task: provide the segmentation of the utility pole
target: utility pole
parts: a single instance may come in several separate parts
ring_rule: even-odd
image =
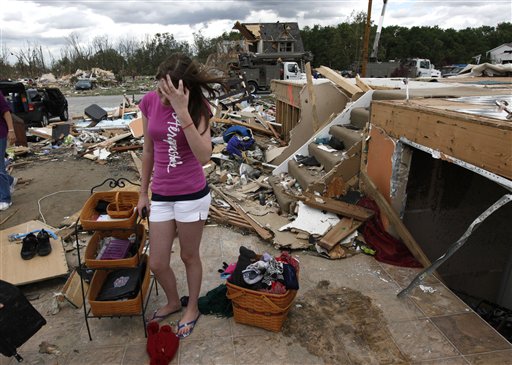
[[[368,3],[367,17],[366,22],[364,35],[363,46],[362,62],[361,69],[361,75],[362,77],[366,77],[366,71],[368,58],[369,38],[371,26],[370,21],[371,23],[371,16],[372,0],[369,0]]]

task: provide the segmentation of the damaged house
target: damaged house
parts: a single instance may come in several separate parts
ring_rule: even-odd
[[[244,23],[236,22],[233,28],[239,31],[248,45],[248,52],[269,55],[278,53],[287,55],[295,58],[300,57],[306,53],[302,41],[299,28],[297,22],[255,23]]]
[[[512,138],[511,111],[505,106],[510,104],[510,89],[506,82],[496,88],[483,88],[476,85],[457,85],[414,82],[405,88],[400,80],[378,81],[374,79],[357,79],[352,83],[323,67],[317,70],[332,82],[313,80],[307,82],[275,81],[273,87],[276,97],[277,119],[290,134],[290,143],[272,163],[278,165],[273,174],[273,188],[284,210],[295,203],[279,184],[280,177],[291,175],[300,185],[301,190],[317,198],[311,205],[324,210],[341,212],[330,198],[343,196],[352,189],[359,189],[378,204],[387,231],[402,241],[419,262],[464,301],[471,304],[488,320],[501,310],[509,313],[512,306],[512,231],[509,222],[512,215],[511,195],[512,185]],[[325,235],[318,244],[327,253],[358,224],[353,216],[349,220],[339,224],[332,229],[346,230],[346,234]],[[511,326],[506,314],[494,319],[494,323],[503,329]],[[468,313],[441,325],[459,327],[458,322],[473,316]],[[332,137],[341,140],[343,147],[340,151],[328,145]],[[318,161],[318,167],[312,167],[303,157]],[[445,332],[448,337],[464,336],[462,327],[458,335]],[[339,257],[339,252],[332,252],[331,258]]]

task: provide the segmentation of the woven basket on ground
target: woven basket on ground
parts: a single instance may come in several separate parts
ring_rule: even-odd
[[[240,287],[231,283],[227,282],[227,296],[232,302],[233,306],[234,320],[238,323],[259,327],[270,331],[279,332],[287,316],[297,292],[296,290],[288,290],[283,294],[272,294],[248,289]]]

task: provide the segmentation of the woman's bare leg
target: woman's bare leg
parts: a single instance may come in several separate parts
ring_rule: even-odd
[[[182,324],[195,320],[199,314],[198,303],[198,299],[201,287],[202,275],[202,264],[199,251],[205,221],[198,221],[189,223],[177,222],[181,259],[185,265],[186,271],[189,294],[189,301],[185,312],[180,320],[180,324]],[[188,328],[183,328],[177,332],[180,334],[190,331]]]
[[[173,242],[176,235],[176,222],[174,220],[163,222],[151,222],[151,226],[149,235],[150,241],[150,254],[149,258],[150,268],[154,275],[166,294],[167,304],[157,310],[157,315],[160,316],[173,312],[181,308],[181,305],[177,289],[176,278],[174,273],[170,266],[170,259]]]

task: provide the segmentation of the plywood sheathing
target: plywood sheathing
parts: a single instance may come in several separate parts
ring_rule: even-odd
[[[440,108],[435,108],[428,106],[429,102],[435,104],[441,101],[373,101],[371,112],[371,124],[380,128],[390,137],[397,139],[404,137],[412,141],[440,152],[510,179],[512,178],[512,124],[509,122],[476,115],[471,115]],[[376,130],[372,128],[368,160],[368,173],[385,196],[389,191],[380,189],[385,187],[378,181],[383,179],[370,171],[370,166],[383,170],[373,162],[391,162],[389,151],[385,157],[383,161],[381,147],[374,145],[373,149],[375,153],[371,157],[370,155],[374,141],[372,136],[378,136]]]
[[[285,149],[281,155],[277,157],[273,163],[277,165],[281,163],[303,146],[313,134],[313,111],[312,104],[309,99],[306,83],[294,83],[278,80],[272,80],[272,88],[275,93],[279,89],[281,100],[285,100],[286,96],[282,94],[285,90],[291,90],[291,95],[289,99],[296,103],[297,88],[299,88],[300,122],[293,129],[290,133],[290,137],[289,146]],[[341,91],[330,82],[326,80],[315,80],[313,85],[316,98],[316,107],[318,118],[320,128],[326,124],[341,112],[345,107],[349,100]],[[283,88],[282,85],[292,85],[292,89]],[[279,104],[276,105],[279,111]]]
[[[367,161],[366,170],[368,175],[381,193],[389,203],[391,203],[390,192],[390,186],[392,174],[392,158],[395,148],[395,142],[380,128],[372,126],[369,132],[369,139],[367,151]]]
[[[139,138],[143,136],[144,135],[143,128],[143,124],[142,117],[138,118],[136,118],[132,120],[129,124],[129,128],[134,138]]]
[[[21,240],[17,241],[9,241],[8,237],[12,234],[27,233],[34,230],[45,229],[55,233],[56,229],[37,220],[34,220],[0,231],[0,279],[8,282],[14,285],[19,285],[32,283],[68,274],[68,267],[63,247],[61,242],[50,237],[50,243],[53,251],[47,256],[36,256],[29,260],[23,260],[20,255],[22,245]]]

